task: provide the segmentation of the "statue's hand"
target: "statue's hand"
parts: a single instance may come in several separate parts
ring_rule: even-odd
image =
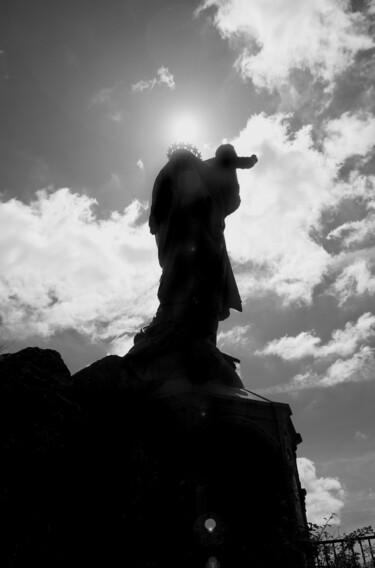
[[[236,161],[236,167],[243,169],[249,169],[253,167],[258,161],[258,160],[255,154],[250,157],[237,158]]]

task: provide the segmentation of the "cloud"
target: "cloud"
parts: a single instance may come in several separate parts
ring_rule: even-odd
[[[247,348],[249,343],[248,332],[251,326],[249,324],[244,326],[235,326],[231,329],[227,331],[222,331],[218,334],[217,338],[218,346],[221,350],[227,347],[234,347],[238,349],[242,349]]]
[[[258,389],[259,394],[266,396],[270,396],[280,393],[297,393],[302,390],[313,389],[331,388],[346,383],[357,383],[371,381],[375,379],[375,348],[369,345],[362,345],[351,356],[344,358],[342,357],[337,359],[332,363],[323,362],[321,358],[315,364],[305,367],[287,383],[273,385],[262,389]],[[347,349],[351,347],[350,340],[346,345]],[[327,368],[322,370],[322,366]],[[344,343],[341,347],[345,347]]]
[[[139,223],[139,217],[146,206],[135,200],[122,213],[114,211],[108,219],[98,219],[94,212],[95,200],[65,188],[53,192],[39,191],[34,201],[27,205],[15,199],[0,203],[0,221],[2,228],[0,239],[0,300],[2,324],[1,334],[6,339],[22,339],[34,335],[48,337],[61,330],[72,329],[85,334],[93,340],[109,340],[133,334],[152,316],[156,308],[156,286],[160,274],[154,242],[145,223]]]
[[[297,459],[297,463],[301,484],[307,490],[306,501],[306,508],[307,518],[309,522],[319,524],[325,524],[325,520],[329,518],[333,512],[336,516],[329,522],[332,524],[340,524],[340,513],[345,503],[345,490],[339,479],[330,477],[318,477],[314,463],[307,458],[302,457]]]
[[[373,219],[375,204],[375,176],[362,174],[358,169],[353,169],[347,182],[340,177],[341,159],[345,153],[340,153],[341,158],[324,144],[326,135],[324,130],[319,144],[314,142],[314,132],[312,126],[306,125],[294,131],[289,126],[291,118],[290,114],[280,113],[268,116],[262,113],[251,117],[245,127],[232,142],[239,155],[257,154],[259,162],[252,170],[237,170],[241,189],[241,206],[227,221],[226,238],[230,255],[236,265],[236,274],[244,301],[259,294],[277,293],[287,305],[294,302],[311,304],[315,288],[324,281],[325,276],[337,273],[339,263],[324,244],[336,242],[345,252],[345,246],[363,245],[368,246],[373,236]],[[363,203],[364,219],[341,224],[342,228],[328,229],[322,215],[326,211],[337,212],[338,222],[341,203]],[[369,153],[372,142],[368,136],[363,142],[361,128],[354,128],[351,134],[353,153]],[[344,113],[340,119],[335,119],[335,128],[330,130],[331,123],[327,123],[327,139],[332,143],[331,131],[340,132],[343,137],[349,117]],[[353,123],[360,124],[364,116],[359,114],[349,118]],[[343,234],[347,238],[340,244],[339,240]],[[343,256],[339,259],[342,267]]]
[[[359,430],[358,429],[355,433],[354,437],[356,441],[364,441],[368,440],[369,437],[368,434],[366,434]]]
[[[173,90],[176,86],[173,75],[169,72],[168,68],[164,67],[160,67],[157,73],[158,75],[158,84],[165,84],[169,89]]]
[[[341,272],[335,281],[332,286],[331,291],[338,299],[339,305],[343,305],[349,298],[366,294],[375,294],[375,277],[372,273],[370,264],[368,260],[364,258],[358,258]]]
[[[119,175],[113,172],[114,173],[111,173],[109,178],[101,187],[101,191],[103,192],[114,191],[118,191],[122,189],[123,189],[124,185],[123,181]]]
[[[123,334],[111,340],[108,351],[108,354],[123,356],[126,353],[132,348],[134,344],[133,339],[134,341],[134,334],[133,333],[129,334]]]
[[[255,352],[258,355],[276,355],[286,360],[300,359],[305,357],[314,356],[319,348],[318,346],[321,340],[310,332],[303,332],[295,337],[290,337],[286,336],[280,339],[271,341],[262,349]]]
[[[324,148],[327,155],[339,163],[343,163],[348,158],[356,155],[367,156],[375,145],[375,117],[369,113],[359,114],[353,114],[346,112],[336,119],[328,121],[325,127],[325,133]]]
[[[141,170],[144,170],[144,161],[143,163],[142,159],[139,159],[136,163],[137,167]]]
[[[112,113],[111,113],[108,115],[110,119],[111,120],[118,123],[123,122],[125,117],[125,113],[121,111],[116,111]]]
[[[327,240],[339,241],[342,248],[348,249],[364,245],[375,245],[375,213],[371,213],[364,218],[358,221],[352,221],[344,223],[330,232],[327,236]]]
[[[325,345],[321,345],[321,340],[310,332],[303,332],[295,337],[290,337],[286,336],[280,339],[276,339],[270,342],[261,350],[255,352],[259,355],[275,355],[285,360],[297,360],[307,357],[322,358],[332,356],[336,356],[347,357],[353,355],[357,349],[358,345],[375,337],[375,316],[370,313],[366,313],[359,317],[356,323],[347,322],[343,330],[335,330],[332,334],[332,340]]]
[[[329,368],[325,375],[321,379],[320,384],[325,387],[329,387],[346,382],[359,382],[373,380],[375,376],[375,349],[368,346],[363,346],[350,358],[345,360],[341,359],[336,360]]]
[[[260,162],[251,170],[238,172],[241,189],[241,205],[239,210],[227,220],[227,243],[232,259],[242,267],[238,271],[241,289],[245,299],[254,293],[257,280],[262,290],[274,291],[288,302],[297,301],[311,301],[313,287],[319,283],[330,262],[330,255],[318,244],[311,239],[310,230],[319,220],[322,208],[335,203],[336,198],[332,192],[336,168],[325,160],[325,156],[314,147],[309,125],[292,134],[288,125],[288,115],[278,114],[271,116],[260,114],[250,118],[246,126],[232,142],[240,155],[257,154]]]
[[[124,109],[124,96],[125,86],[123,81],[118,81],[112,86],[103,88],[91,97],[89,101],[89,108],[94,107],[104,107],[107,112],[107,116],[112,122],[121,123],[125,120],[127,113]]]
[[[216,9],[213,21],[223,37],[229,39],[240,53],[236,61],[236,67],[244,79],[251,79],[255,86],[271,90],[284,87],[294,70],[308,71],[314,79],[321,80],[331,86],[337,76],[341,74],[352,64],[357,53],[371,48],[374,44],[368,32],[368,23],[364,14],[350,11],[350,4],[348,0],[311,0],[307,3],[296,0],[275,0],[271,1],[255,0],[251,3],[246,0],[204,0],[196,13],[212,7]]]
[[[332,270],[336,275],[336,281],[332,286],[330,292],[337,295],[340,305],[347,301],[350,297],[374,293],[373,275],[375,263],[375,176],[362,174],[354,168],[350,174],[347,181],[339,181],[333,190],[336,195],[337,203],[333,208],[327,210],[328,216],[334,223],[329,222],[327,231],[323,230],[322,235],[326,232],[324,240],[327,247],[335,251],[336,255],[332,263]]]
[[[161,66],[157,72],[157,76],[149,80],[142,80],[132,85],[132,92],[139,92],[150,91],[156,86],[160,86],[164,85],[170,89],[170,90],[174,90],[176,87],[174,76],[170,72],[168,68]]]
[[[375,349],[369,346],[361,346],[357,352],[351,357],[346,359],[337,359],[333,364],[329,366],[325,372],[319,373],[310,368],[303,372],[293,377],[289,383],[275,386],[264,389],[260,391],[262,394],[296,392],[302,390],[314,388],[330,388],[345,383],[355,383],[373,380],[375,376]]]
[[[375,209],[375,176],[370,173],[365,175],[358,169],[355,166],[349,173],[347,180],[338,179],[338,183],[335,187],[337,201],[350,199],[355,200],[361,200],[367,207],[369,211]],[[357,144],[357,140],[353,137],[352,139],[355,145]]]
[[[91,98],[90,102],[90,106],[92,105],[103,104],[109,102],[115,90],[115,87],[110,87],[106,88],[103,88]]]

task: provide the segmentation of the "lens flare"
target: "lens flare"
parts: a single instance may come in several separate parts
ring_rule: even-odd
[[[208,560],[207,564],[206,562],[206,568],[220,568],[220,564],[216,558],[217,557],[210,557]]]
[[[216,522],[214,519],[210,518],[209,518],[205,521],[204,525],[206,529],[210,532],[213,532],[216,526]]]

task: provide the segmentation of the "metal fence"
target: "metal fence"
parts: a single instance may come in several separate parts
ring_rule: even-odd
[[[320,541],[316,541],[313,546],[314,550],[314,564],[316,568],[375,568],[375,535],[366,535],[353,538],[336,539]]]

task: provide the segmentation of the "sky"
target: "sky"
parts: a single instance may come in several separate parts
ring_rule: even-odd
[[[242,206],[227,219],[226,242],[243,302],[243,313],[234,312],[220,327],[219,347],[241,359],[240,372],[245,387],[275,401],[288,403],[303,441],[297,450],[300,476],[307,493],[308,519],[318,523],[334,512],[332,531],[348,531],[375,523],[375,422],[373,414],[375,395],[375,79],[375,0],[195,0],[183,3],[164,0],[11,0],[0,3],[0,341],[4,350],[14,352],[27,346],[58,349],[72,373],[109,354],[125,355],[136,332],[150,321],[157,307],[156,292],[160,275],[155,242],[148,229],[149,201],[154,179],[166,162],[168,145],[188,137],[208,159],[222,141],[233,143],[239,155],[257,154],[259,162],[252,170],[239,171]]]

